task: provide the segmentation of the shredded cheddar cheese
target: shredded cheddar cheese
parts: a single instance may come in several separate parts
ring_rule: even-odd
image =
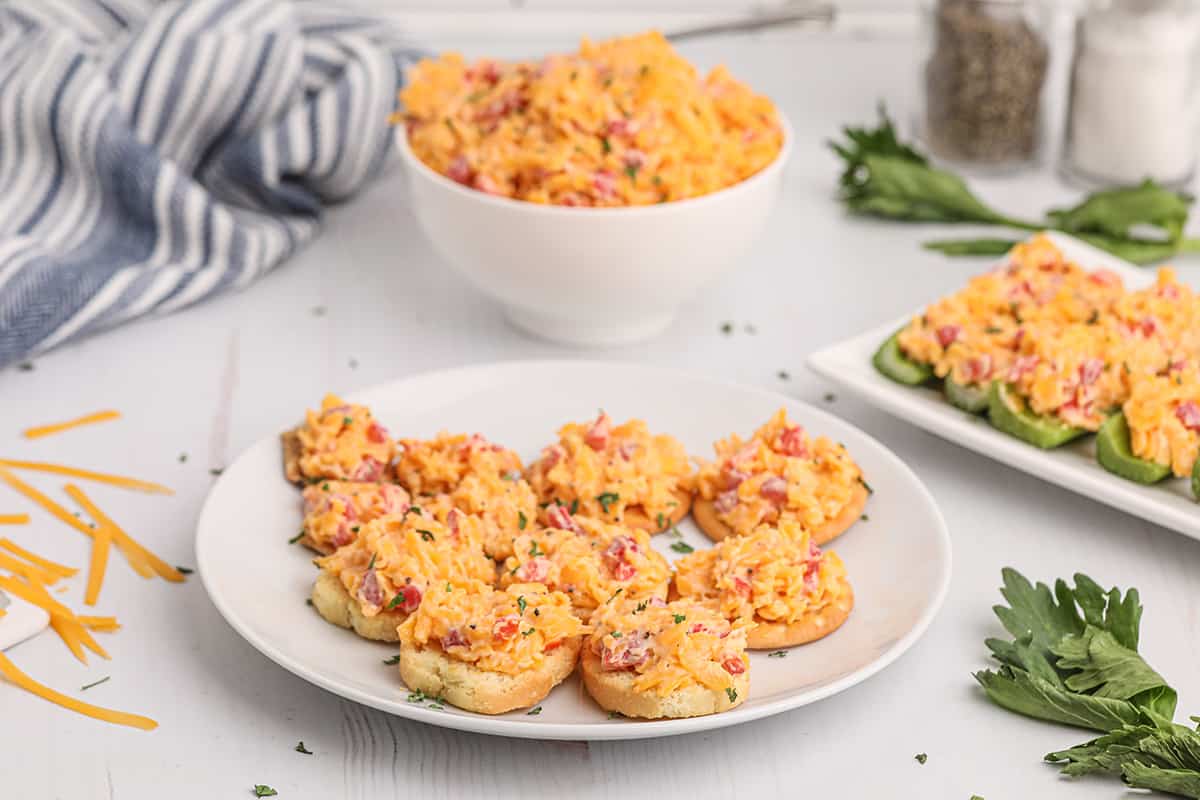
[[[718,518],[738,535],[745,535],[761,525],[793,520],[806,530],[811,530],[836,517],[849,503],[862,478],[862,473],[843,447],[824,437],[810,438],[802,427],[789,421],[785,409],[781,409],[746,442],[736,435],[715,443],[716,461],[702,464],[697,480],[700,497],[713,501]]]
[[[746,536],[727,537],[710,549],[688,555],[676,562],[676,587],[682,597],[715,601],[722,614],[729,619],[743,618],[772,623],[789,624],[828,607],[845,589],[845,568],[835,553],[819,549],[795,521],[783,521],[778,528],[763,526]]]
[[[577,206],[630,206],[681,200],[714,192],[749,178],[776,159],[783,144],[783,130],[771,100],[754,93],[719,66],[703,78],[657,31],[595,43],[584,39],[577,54],[548,56],[539,63],[481,60],[469,65],[455,52],[417,64],[400,96],[404,111],[395,118],[405,124],[413,153],[432,169],[479,191],[538,203]]]
[[[667,434],[652,435],[642,420],[631,420],[614,427],[609,416],[602,411],[597,419],[587,424],[569,423],[559,429],[559,443],[545,447],[538,461],[529,467],[527,478],[541,502],[556,502],[571,508],[571,513],[618,523],[632,515],[643,520],[671,519],[692,488],[694,479],[686,451],[680,442]]]
[[[0,652],[0,674],[14,685],[48,701],[67,709],[101,721],[147,730],[157,729],[158,723],[149,718],[124,712],[116,711],[89,704],[62,694],[37,682],[21,671],[4,654]]]
[[[399,485],[328,480],[312,484],[304,488],[303,499],[305,514],[302,529],[309,542],[319,553],[328,554],[355,539],[362,525],[388,514],[404,514],[409,508],[409,494]]]
[[[89,414],[63,422],[28,428],[22,434],[29,439],[36,439],[86,425],[119,419],[121,413],[111,410],[107,410]]]
[[[549,591],[541,583],[514,584],[501,591],[480,581],[430,590],[418,609],[400,625],[398,631],[402,645],[421,649],[436,648],[450,658],[469,663],[482,670],[507,674],[516,674],[539,667],[547,656],[567,640],[587,633],[589,628],[572,613],[570,599],[563,592]]]
[[[0,467],[23,470],[36,471],[62,475],[150,493],[173,495],[173,490],[163,485],[142,480],[72,467],[41,462],[6,459],[0,459]]]
[[[93,541],[84,601],[85,605],[94,606],[98,600],[106,572],[112,539],[112,527],[103,525],[98,528]]]
[[[186,580],[184,575],[133,539],[110,518],[95,505],[78,487],[69,484],[64,487],[64,491],[82,507],[96,521],[98,528],[107,528],[116,544],[125,554],[132,564],[135,558],[146,564],[158,575],[168,581],[178,583]]]
[[[568,595],[577,614],[586,620],[595,609],[617,594],[623,599],[666,599],[671,574],[668,562],[651,547],[649,534],[584,518],[577,521],[585,533],[551,528],[524,534],[516,539],[513,555],[506,560],[500,573],[500,587],[516,583],[538,582]]]
[[[20,513],[15,514],[0,514],[0,525],[22,525],[30,523],[30,518],[28,514]]]
[[[37,555],[21,547],[7,538],[0,538],[0,547],[40,567],[50,573],[63,578],[74,576],[79,571]]]
[[[671,603],[633,602],[606,604],[589,620],[594,629],[586,645],[599,657],[603,669],[613,671],[628,670],[634,673],[634,690],[641,692],[653,692],[664,697],[684,687],[699,684],[715,691],[733,687],[732,676],[746,671],[750,663],[745,653],[747,632],[756,625],[752,621],[740,619],[731,622],[714,610],[692,600],[679,600]]]
[[[396,449],[386,428],[374,420],[371,411],[363,406],[346,403],[331,393],[323,399],[320,411],[307,411],[305,424],[295,431],[302,447],[298,463],[301,476],[310,480],[331,479],[370,482],[384,480]]]

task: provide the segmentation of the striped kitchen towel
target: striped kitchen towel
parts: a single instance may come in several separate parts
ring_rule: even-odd
[[[346,199],[379,170],[390,143],[389,121],[405,63],[416,55],[403,47],[394,29],[377,20],[303,0],[20,0],[0,6],[0,366],[143,315],[167,313],[223,291],[244,286],[274,267],[315,234],[322,204]]]

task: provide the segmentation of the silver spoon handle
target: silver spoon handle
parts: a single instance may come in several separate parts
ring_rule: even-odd
[[[748,32],[806,22],[832,23],[836,13],[834,7],[828,4],[818,4],[805,9],[771,12],[747,18],[677,30],[666,34],[666,38],[674,42],[714,35]]]

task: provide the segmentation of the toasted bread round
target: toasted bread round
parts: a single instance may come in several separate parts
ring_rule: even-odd
[[[302,445],[296,428],[280,434],[283,459],[283,469],[285,477],[289,482],[301,486],[305,484],[299,463],[302,451]]]
[[[314,583],[311,597],[313,606],[326,621],[344,628],[350,629],[364,638],[377,641],[394,642],[399,640],[396,630],[406,615],[398,611],[384,611],[372,617],[363,614],[359,605],[351,596],[338,578],[331,573],[323,571]]]
[[[750,630],[747,636],[747,649],[779,649],[805,644],[823,638],[841,626],[849,616],[854,604],[853,592],[848,582],[843,578],[839,581],[841,591],[833,603],[814,613],[805,616],[789,624],[768,622],[755,616],[756,627]]]
[[[822,546],[843,533],[860,519],[869,496],[866,488],[859,484],[852,489],[850,499],[840,513],[809,533],[817,545]],[[719,519],[713,501],[697,497],[692,507],[692,514],[697,524],[711,541],[719,541],[733,534],[733,530]]]
[[[692,494],[683,490],[676,490],[674,494],[677,504],[671,514],[664,521],[668,523],[664,526],[658,523],[657,519],[651,519],[640,506],[626,508],[620,523],[628,527],[644,531],[651,535],[668,531],[670,527],[677,524],[685,518],[691,510],[692,504]]]
[[[609,711],[616,711],[627,717],[650,719],[695,717],[726,711],[744,702],[749,690],[749,673],[732,676],[735,700],[730,700],[730,694],[724,690],[715,690],[696,684],[678,689],[663,697],[654,692],[640,692],[634,689],[635,674],[630,671],[606,671],[602,669],[600,657],[589,648],[584,648],[581,659],[581,673],[586,690],[600,707]]]
[[[419,648],[401,644],[399,665],[400,676],[410,690],[418,690],[430,697],[439,697],[459,708],[473,712],[494,715],[534,705],[543,699],[574,670],[583,637],[576,636],[565,640],[561,646],[547,655],[540,667],[513,675],[480,669],[472,664],[452,658],[435,648]]]

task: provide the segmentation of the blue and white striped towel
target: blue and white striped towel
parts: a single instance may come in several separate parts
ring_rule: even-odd
[[[263,275],[315,234],[321,204],[347,198],[378,171],[391,142],[388,121],[409,52],[403,49],[393,29],[377,20],[329,9],[329,3],[279,0],[24,0],[0,6],[0,366],[145,314],[170,312]]]

